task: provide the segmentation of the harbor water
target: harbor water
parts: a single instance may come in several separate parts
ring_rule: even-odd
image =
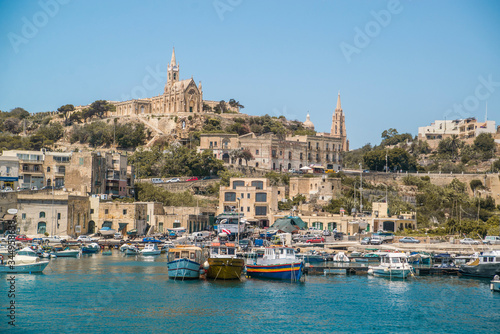
[[[429,333],[497,333],[500,323],[500,293],[492,293],[489,288],[489,281],[446,276],[415,277],[408,280],[391,280],[368,276],[307,276],[305,283],[245,279],[238,281],[176,281],[167,279],[166,255],[149,258],[131,256],[126,257],[116,249],[110,257],[97,254],[74,258],[53,258],[43,274],[17,274],[15,284],[16,325],[14,330],[7,324],[8,282],[2,278],[0,298],[3,313],[0,319],[0,332],[29,333],[121,333],[323,333],[344,332],[395,333],[406,332]]]

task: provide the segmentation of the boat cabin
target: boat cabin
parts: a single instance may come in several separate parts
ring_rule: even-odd
[[[394,266],[395,265],[403,264],[407,263],[407,258],[405,254],[401,253],[392,253],[382,256],[380,259],[382,265]]]
[[[174,248],[170,248],[168,252],[168,261],[170,262],[183,259],[187,259],[196,262],[200,263],[202,259],[202,252],[201,248],[197,247],[186,247],[178,246]]]
[[[232,257],[236,256],[236,248],[234,243],[212,243],[211,247],[210,248],[210,257]]]
[[[283,247],[270,247],[265,249],[264,258],[265,259],[295,259],[295,251],[293,248]]]

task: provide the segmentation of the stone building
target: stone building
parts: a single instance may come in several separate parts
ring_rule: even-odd
[[[291,177],[289,187],[289,196],[291,199],[300,194],[305,196],[307,202],[314,198],[318,203],[325,204],[341,195],[341,178],[331,178],[326,175],[315,177]]]
[[[97,221],[94,221],[95,227],[94,233],[104,227],[108,227],[117,231],[123,234],[134,229],[137,229],[138,234],[142,235],[146,233],[151,225],[148,222],[149,218],[147,213],[148,211],[148,203],[142,202],[127,203],[106,201],[100,201],[97,208],[95,207],[92,208],[94,213],[98,212],[98,216]],[[92,205],[97,204],[93,200]]]
[[[217,211],[217,215],[226,212],[236,212],[243,213],[244,217],[250,222],[254,222],[256,226],[265,227],[269,227],[272,215],[278,210],[278,201],[285,199],[285,186],[271,186],[269,179],[265,178],[231,178],[229,187],[221,186],[219,196],[219,206]]]
[[[45,234],[62,236],[67,235],[74,237],[79,235],[88,233],[90,210],[90,203],[88,197],[70,195],[62,191],[38,191],[36,192],[21,192],[17,194],[18,224],[20,228],[20,233],[30,235],[40,235]]]
[[[10,187],[15,190],[19,185],[19,158],[12,156],[0,156],[0,188],[5,189],[6,187]]]

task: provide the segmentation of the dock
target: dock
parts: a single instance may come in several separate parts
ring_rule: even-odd
[[[369,266],[353,262],[346,263],[324,262],[325,263],[312,264],[314,265],[307,264],[305,269],[308,275],[325,275],[323,276],[332,275],[367,275]],[[428,266],[414,266],[415,275],[418,276],[438,275],[457,276],[458,274],[458,268],[435,268]]]

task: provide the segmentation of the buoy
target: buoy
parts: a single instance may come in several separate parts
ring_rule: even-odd
[[[207,261],[205,261],[203,265],[203,268],[206,270],[210,269],[209,268],[209,262]]]

